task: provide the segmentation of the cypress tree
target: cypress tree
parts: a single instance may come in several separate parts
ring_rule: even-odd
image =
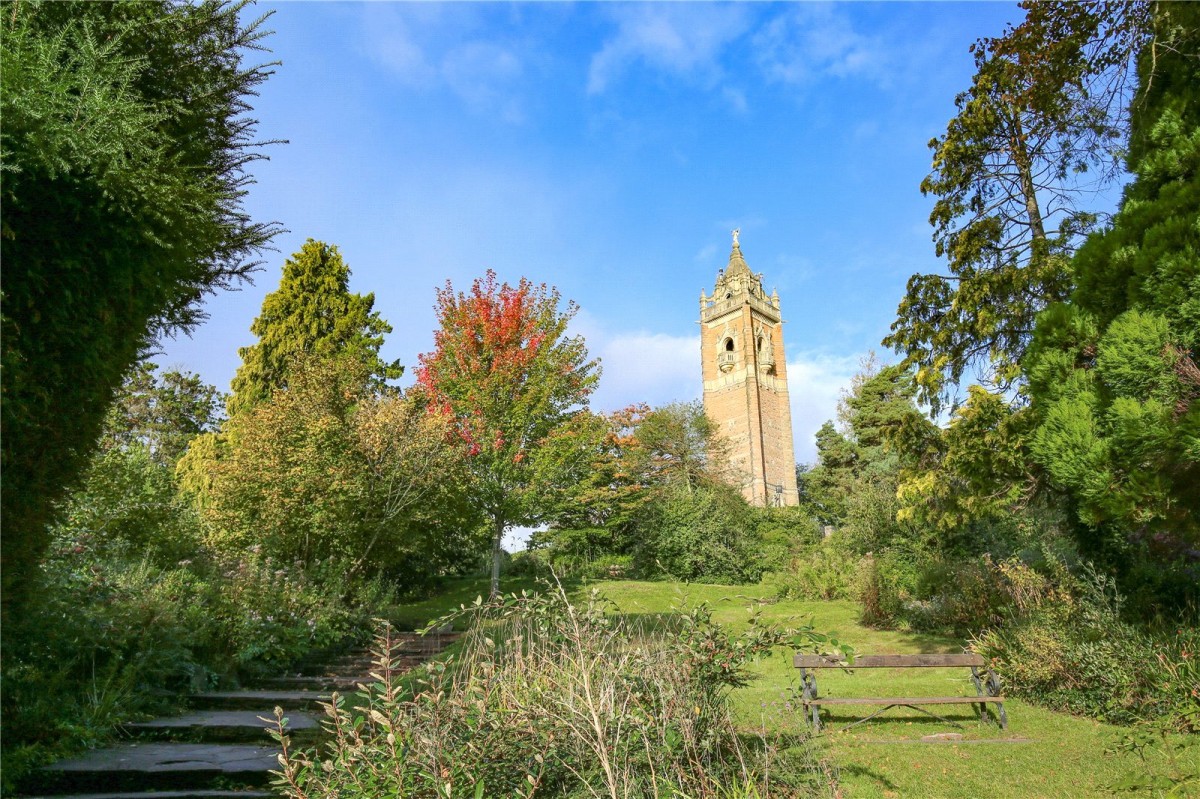
[[[403,370],[397,361],[385,362],[378,356],[384,335],[391,332],[392,327],[373,310],[374,294],[361,295],[349,292],[350,269],[335,246],[310,239],[285,263],[279,288],[265,297],[260,314],[250,328],[258,338],[258,343],[238,350],[243,362],[234,378],[228,408],[231,416],[268,399],[274,390],[286,387],[288,370],[293,359],[301,353],[323,356],[342,355],[359,359],[375,379],[382,381],[400,376]]]

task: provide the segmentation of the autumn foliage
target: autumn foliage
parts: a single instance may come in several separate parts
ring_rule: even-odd
[[[585,407],[598,378],[598,363],[589,359],[582,337],[567,335],[567,327],[579,308],[571,302],[561,312],[559,291],[523,278],[514,286],[499,281],[491,269],[465,292],[456,292],[449,282],[437,291],[435,308],[440,325],[435,334],[435,350],[420,356],[416,379],[431,412],[447,417],[466,451],[471,474],[470,501],[492,520],[494,554],[498,559],[500,538],[510,525],[535,523],[546,506],[545,492],[569,477],[575,465],[582,463],[584,447],[572,446],[573,437],[562,435]]]

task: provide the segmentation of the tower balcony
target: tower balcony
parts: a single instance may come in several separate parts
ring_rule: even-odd
[[[719,369],[723,372],[731,371],[735,367],[737,354],[738,353],[726,351],[718,353],[717,358],[717,364]]]

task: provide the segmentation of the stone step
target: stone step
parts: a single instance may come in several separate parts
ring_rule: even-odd
[[[129,723],[123,726],[126,732],[137,737],[204,743],[233,742],[266,745],[271,741],[267,730],[274,727],[274,713],[258,710],[210,710],[195,711],[176,717],[159,718],[144,722]],[[287,730],[299,741],[315,738],[321,729],[317,715],[302,711],[290,711],[284,716],[288,719]]]
[[[272,716],[276,705],[287,711],[315,709],[319,711],[319,703],[331,701],[330,692],[317,691],[274,689],[259,690],[215,691],[193,694],[189,698],[191,706],[196,709],[209,709],[254,710],[265,716]]]
[[[262,788],[269,785],[272,770],[279,768],[277,747],[252,745],[165,743],[154,742],[126,744],[92,751],[81,757],[57,762],[39,771],[37,785],[31,787],[33,793],[54,794],[93,791],[144,791],[166,789],[228,789],[237,787]]]
[[[257,682],[257,689],[288,690],[308,690],[325,693],[336,690],[341,693],[356,692],[360,684],[376,682],[376,680],[365,674],[357,676],[345,676],[341,675],[323,676],[286,676],[263,679]]]

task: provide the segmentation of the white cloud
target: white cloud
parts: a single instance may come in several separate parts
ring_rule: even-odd
[[[489,38],[469,38],[477,26],[472,10],[455,7],[449,11],[433,4],[405,4],[401,6],[379,3],[367,3],[363,13],[364,39],[367,55],[386,70],[402,85],[427,92],[446,87],[474,112],[499,118],[512,124],[524,121],[519,82],[524,75],[524,65],[513,49]]]
[[[768,78],[786,83],[803,84],[825,75],[841,78],[860,76],[883,78],[884,46],[879,39],[865,36],[855,31],[841,9],[832,5],[816,4],[799,4],[772,20],[755,34],[754,47],[759,55],[759,63]]]
[[[645,402],[653,406],[679,401],[684,402],[698,399],[701,393],[699,336],[680,336],[640,331],[609,336],[593,334],[587,337],[590,352],[601,357],[603,373],[592,403],[596,411],[613,411],[637,402]]]
[[[789,392],[791,405],[794,446],[797,461],[801,463],[814,463],[816,459],[815,434],[826,421],[835,419],[839,400],[843,391],[849,388],[852,377],[861,369],[862,355],[843,356],[818,353],[802,353],[791,357],[787,364]]]
[[[425,52],[410,29],[410,16],[391,5],[379,3],[367,3],[363,9],[363,28],[366,53],[373,61],[389,70],[395,79],[406,85],[415,86],[427,85],[436,75],[436,71],[429,62]]]
[[[588,92],[592,94],[602,93],[635,63],[641,63],[653,69],[710,83],[721,75],[719,57],[726,45],[743,34],[748,26],[746,10],[738,5],[636,4],[614,8],[613,13],[618,29],[593,58],[589,69]]]

